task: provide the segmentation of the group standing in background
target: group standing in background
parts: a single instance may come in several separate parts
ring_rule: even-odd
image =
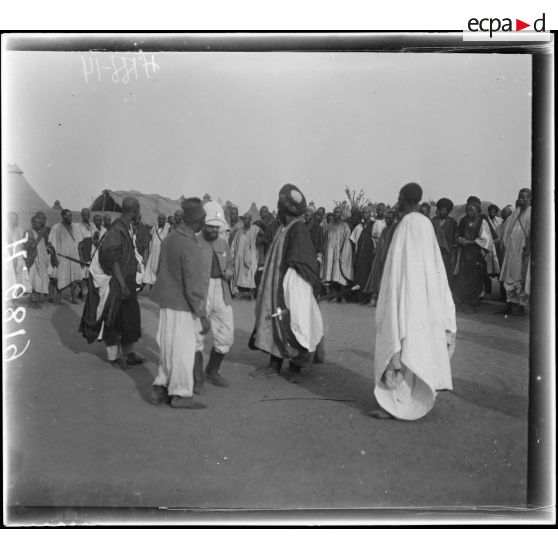
[[[142,222],[139,201],[131,195],[122,201],[122,214],[112,222],[111,215],[94,215],[85,207],[76,223],[70,210],[63,209],[60,221],[48,229],[45,214],[37,211],[24,231],[15,212],[8,214],[7,243],[12,245],[5,272],[9,283],[22,283],[29,294],[29,306],[38,309],[47,297],[60,305],[63,292],[69,288],[70,302],[77,304],[77,291],[85,303],[79,329],[89,342],[104,341],[110,365],[123,369],[145,362],[134,347],[141,338],[141,316],[138,294],[145,285],[150,285],[149,296],[159,307],[159,364],[151,395],[152,404],[169,403],[172,408],[196,409],[205,407],[193,397],[205,395],[207,383],[224,388],[230,384],[220,371],[234,340],[233,298],[255,299],[255,322],[248,346],[267,353],[268,363],[253,374],[254,378],[280,374],[293,383],[303,382],[304,369],[314,362],[324,362],[324,328],[319,303],[322,299],[376,306],[375,395],[382,409],[371,414],[378,418],[418,419],[432,408],[438,390],[451,389],[450,359],[455,345],[455,311],[474,314],[497,278],[506,303],[501,313],[523,315],[529,305],[531,264],[530,236],[531,214],[531,190],[521,188],[515,207],[489,205],[485,215],[478,196],[467,197],[464,217],[453,219],[454,201],[443,197],[435,204],[422,201],[422,187],[411,182],[403,187],[393,208],[381,203],[350,208],[336,206],[331,213],[307,203],[303,191],[289,183],[279,190],[276,213],[264,205],[253,223],[250,212],[239,216],[237,207],[224,208],[209,197],[184,199],[173,215],[159,214],[153,228]],[[202,359],[207,333],[212,332],[212,343],[206,367]]]

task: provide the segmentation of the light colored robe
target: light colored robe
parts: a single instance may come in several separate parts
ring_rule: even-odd
[[[49,237],[49,242],[56,252],[58,259],[58,266],[54,270],[54,276],[57,281],[57,289],[62,290],[73,282],[81,281],[83,277],[83,270],[80,264],[62,257],[62,255],[67,256],[79,261],[80,257],[78,249],[79,242],[83,239],[80,227],[75,223],[71,223],[71,234],[68,230],[62,223],[57,223],[52,227]]]
[[[398,418],[406,420],[416,420],[428,413],[434,405],[437,390],[452,389],[450,359],[455,343],[456,324],[455,309],[447,278],[444,264],[432,224],[419,213],[410,213],[403,218],[394,233],[387,257],[380,289],[376,313],[375,370],[375,395],[378,402],[386,411]]]
[[[42,238],[36,246],[37,252],[35,259],[29,270],[29,285],[30,291],[43,294],[48,294],[49,288],[49,284],[48,267],[50,259],[47,250],[44,237]],[[39,235],[35,230],[29,231],[33,234],[36,242]]]
[[[352,252],[352,248],[350,239],[351,233],[350,228],[347,223],[341,221],[339,224],[331,223],[327,226],[324,243],[324,258],[322,270],[322,282],[334,282],[342,285],[346,285],[353,279]]]
[[[156,275],[159,263],[161,248],[161,243],[168,234],[170,230],[170,225],[167,223],[161,228],[155,228],[151,241],[149,249],[149,254],[144,273],[143,282],[147,284],[154,284],[156,279]]]
[[[530,245],[529,241],[531,220],[531,208],[529,207],[524,213],[520,213],[519,209],[515,210],[513,214],[507,219],[501,233],[501,241],[505,250],[505,254],[501,268],[500,279],[504,284],[508,297],[508,302],[516,302],[525,303],[526,292],[525,288],[527,280],[527,272],[529,267]]]
[[[242,288],[253,289],[256,287],[255,282],[255,276],[258,266],[258,250],[256,244],[260,228],[252,224],[248,230],[243,227],[237,230],[233,239],[231,249],[234,265],[234,274],[231,287],[234,293],[238,287]]]
[[[297,221],[293,221],[286,226],[280,228],[275,236],[267,255],[256,305],[256,316],[254,346],[279,358],[294,358],[299,354],[298,349],[289,343],[285,323],[289,325],[288,329],[293,333],[298,343],[309,352],[314,352],[323,336],[323,323],[321,314],[310,283],[303,279],[292,267],[288,268],[282,278],[283,258],[287,234]],[[288,322],[278,316],[271,317],[280,311],[288,310]],[[285,308],[278,308],[284,299]]]
[[[372,230],[372,235],[374,242],[376,248],[380,238],[382,232],[386,226],[385,219],[378,219],[374,221],[374,222]]]

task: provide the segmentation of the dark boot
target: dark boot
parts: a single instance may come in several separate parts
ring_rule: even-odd
[[[218,352],[213,348],[210,354],[210,358],[204,375],[206,380],[217,386],[222,387],[228,387],[228,382],[220,375],[219,370],[221,364],[223,360],[225,355]]]
[[[291,361],[289,364],[289,368],[286,377],[287,380],[292,383],[300,383],[303,381],[302,374],[302,368],[298,365]]]
[[[281,369],[283,363],[283,359],[272,355],[270,357],[270,361],[268,367],[278,373]]]
[[[194,364],[193,374],[194,378],[194,384],[193,393],[196,395],[204,395],[205,391],[203,372],[203,353],[200,351],[196,351],[195,355]]]
[[[318,345],[317,346],[314,355],[313,362],[316,364],[321,364],[325,363],[325,338],[322,338]]]
[[[503,310],[496,312],[498,314],[511,315],[513,307],[512,308],[512,303],[508,302]]]

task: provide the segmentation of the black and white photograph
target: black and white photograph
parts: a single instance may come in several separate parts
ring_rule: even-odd
[[[551,521],[554,517],[554,237],[552,91],[553,43],[467,44],[458,33],[176,34],[58,34],[3,35],[2,94],[3,349],[4,521],[7,525],[173,523],[343,519],[404,521],[414,518],[509,522]]]

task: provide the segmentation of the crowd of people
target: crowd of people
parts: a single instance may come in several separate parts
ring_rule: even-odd
[[[505,314],[526,314],[530,289],[530,250],[531,190],[520,189],[515,208],[490,206],[484,215],[479,197],[471,196],[466,201],[465,216],[458,222],[450,216],[454,203],[445,197],[437,201],[435,217],[430,218],[431,204],[422,202],[422,187],[411,182],[403,187],[393,208],[382,203],[351,209],[348,216],[341,205],[327,213],[324,207],[315,208],[295,185],[288,184],[279,190],[276,213],[263,205],[255,222],[249,212],[241,216],[234,206],[226,210],[212,199],[186,198],[173,216],[159,215],[153,228],[142,223],[139,201],[130,195],[122,201],[122,214],[114,220],[83,208],[78,224],[73,221],[71,210],[61,210],[61,221],[48,229],[44,212],[37,212],[31,219],[31,228],[23,231],[14,212],[9,214],[7,245],[22,244],[22,256],[8,259],[8,283],[22,283],[29,294],[29,305],[39,307],[46,299],[60,305],[63,291],[69,289],[71,303],[85,302],[79,329],[89,342],[103,340],[110,364],[118,369],[143,363],[143,358],[134,349],[141,336],[141,313],[137,295],[143,288],[160,309],[157,339],[160,348],[158,372],[153,385],[152,403],[168,403],[174,408],[196,409],[205,406],[193,397],[205,394],[205,381],[224,388],[229,384],[219,369],[234,340],[233,298],[255,299],[255,321],[249,347],[269,354],[269,364],[252,374],[256,377],[281,374],[291,382],[302,382],[304,366],[324,360],[323,322],[318,302],[325,300],[376,306],[375,396],[382,409],[371,414],[378,418],[394,417],[409,420],[420,418],[432,408],[437,391],[451,388],[450,360],[455,344],[455,309],[471,314],[491,289],[493,277],[499,279]],[[207,367],[203,366],[204,338],[211,329],[213,342]]]

